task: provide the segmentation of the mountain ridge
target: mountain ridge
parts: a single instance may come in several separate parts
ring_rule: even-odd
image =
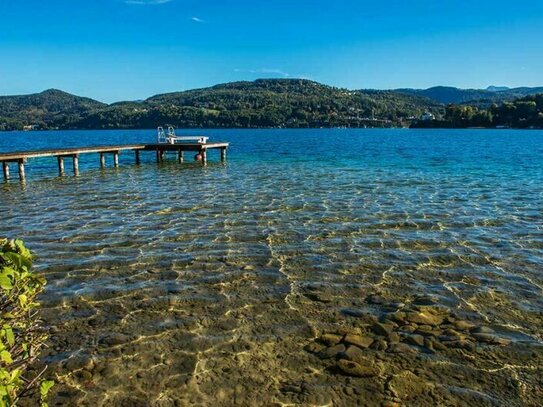
[[[408,94],[428,97],[440,103],[447,104],[470,104],[482,107],[487,107],[494,103],[501,103],[528,96],[534,95],[539,93],[543,93],[543,87],[520,87],[503,89],[506,87],[489,87],[495,90],[483,89],[464,89],[448,86],[435,86],[427,89],[421,89],[405,88],[395,89],[395,91]]]
[[[243,128],[266,127],[332,127],[395,126],[405,119],[416,116],[427,110],[437,113],[441,107],[427,98],[388,91],[364,91],[343,89],[304,79],[261,79],[254,81],[244,81],[221,84],[211,87],[154,95],[142,101],[125,101],[107,105],[56,90],[50,90],[33,95],[6,97],[0,103],[0,128],[8,129],[19,128],[31,124],[39,128],[81,129],[136,128],[150,128],[164,123],[182,127],[238,127]],[[59,105],[64,101],[70,109],[64,112],[39,103],[56,97],[60,98]],[[10,100],[12,108],[5,110]]]
[[[170,124],[183,127],[365,127],[399,126],[427,111],[439,116],[443,115],[447,104],[471,104],[477,107],[487,107],[494,103],[500,103],[536,93],[543,93],[543,88],[531,88],[525,87],[506,89],[495,87],[489,89],[461,89],[453,87],[439,86],[426,89],[409,89],[384,90],[368,89],[352,90],[328,85],[305,79],[260,79],[253,81],[241,81],[219,84],[210,87],[157,94],[142,100],[117,102],[109,104],[85,97],[77,96],[58,89],[48,89],[39,93],[24,95],[0,96],[0,130],[20,129],[29,125],[43,129],[149,128],[161,124]]]

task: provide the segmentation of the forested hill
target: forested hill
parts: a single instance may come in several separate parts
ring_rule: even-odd
[[[529,87],[511,88],[491,86],[486,89],[462,89],[454,87],[437,86],[426,89],[396,89],[396,92],[412,95],[430,98],[436,102],[446,104],[467,104],[480,107],[488,107],[494,103],[501,103],[536,94],[543,93],[543,87]]]
[[[366,126],[379,127],[400,125],[403,121],[427,111],[438,113],[443,111],[443,106],[427,98],[390,91],[355,91],[327,86],[313,81],[293,79],[263,79],[250,82],[234,82],[201,89],[157,95],[141,102],[120,102],[109,105],[57,91],[48,91],[35,95],[1,97],[0,102],[0,129],[18,129],[26,125],[35,125],[39,128],[83,129],[138,128],[153,128],[159,125],[171,125],[188,128],[205,127],[209,128],[294,127],[359,127]]]
[[[107,105],[89,98],[76,96],[56,89],[51,89],[37,94],[14,96],[0,96],[0,129],[17,129],[21,128],[25,125],[30,125],[34,124],[43,127],[48,127],[54,123],[54,127],[70,127],[73,123],[77,123],[84,117],[92,112],[107,106]]]

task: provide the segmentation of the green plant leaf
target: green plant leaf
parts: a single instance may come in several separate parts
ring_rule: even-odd
[[[40,387],[40,393],[42,400],[45,398],[50,390],[54,385],[55,384],[54,381],[49,380],[45,380],[41,382]]]
[[[18,253],[12,252],[7,252],[2,255],[3,258],[8,261],[12,263],[16,268],[21,269],[26,269],[30,268],[32,264],[31,260]]]
[[[12,346],[15,344],[15,337],[12,328],[6,325],[4,325],[4,328],[7,340],[9,345]]]
[[[0,274],[0,287],[6,290],[10,290],[13,288],[13,284],[12,280],[9,276],[9,274],[3,271]],[[4,268],[5,271],[8,268]]]
[[[21,306],[21,307],[25,307],[28,301],[28,299],[27,295],[23,294],[20,294],[18,297],[19,302]]]
[[[9,364],[13,363],[13,360],[10,353],[6,350],[4,350],[0,352],[0,359],[1,361],[7,363],[5,364]]]
[[[22,240],[17,239],[16,241],[15,239],[15,246],[17,249],[18,253],[22,255],[25,259],[31,260],[32,259],[32,255],[29,249],[26,248]]]

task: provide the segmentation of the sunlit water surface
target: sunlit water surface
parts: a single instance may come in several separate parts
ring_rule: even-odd
[[[48,277],[42,315],[51,328],[50,347],[43,355],[57,381],[51,405],[274,405],[368,405],[410,401],[389,383],[409,370],[427,383],[427,389],[410,403],[433,405],[464,402],[482,405],[535,405],[542,395],[541,344],[543,337],[543,131],[320,130],[246,130],[190,132],[210,135],[212,140],[231,142],[227,163],[221,164],[217,153],[210,153],[207,167],[188,159],[180,165],[173,156],[158,166],[152,153],[143,153],[143,163],[136,167],[132,153],[121,153],[120,168],[99,169],[97,154],[80,157],[80,177],[58,177],[54,158],[29,160],[26,185],[19,182],[14,167],[11,182],[0,184],[0,236],[21,237],[37,255],[36,267]],[[400,354],[368,350],[368,356],[381,363],[381,374],[370,378],[352,377],[336,370],[333,362],[303,349],[324,332],[366,331],[369,314],[377,318],[425,294],[458,318],[490,328],[511,343],[506,346],[477,345],[476,350],[450,349],[435,353]],[[154,130],[140,131],[18,132],[0,134],[0,151],[105,144],[154,142]],[[384,297],[384,301],[367,301],[372,293]]]

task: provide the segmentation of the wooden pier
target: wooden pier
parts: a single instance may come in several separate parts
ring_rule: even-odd
[[[112,155],[114,166],[118,168],[119,162],[119,154],[122,152],[134,152],[135,156],[135,163],[140,165],[140,153],[143,151],[151,151],[155,152],[157,162],[163,162],[166,152],[175,152],[179,162],[183,162],[184,158],[184,152],[194,152],[199,155],[203,164],[207,164],[207,154],[208,150],[218,149],[220,152],[221,161],[226,161],[226,153],[229,143],[222,142],[204,143],[181,143],[169,144],[165,143],[155,144],[142,144],[88,147],[40,150],[32,151],[21,151],[4,153],[0,153],[0,161],[2,164],[4,179],[7,180],[10,178],[10,163],[17,163],[19,178],[25,181],[25,165],[29,159],[44,157],[57,157],[59,175],[65,175],[65,169],[64,163],[65,159],[71,159],[72,161],[74,175],[79,175],[79,156],[83,154],[99,154],[99,161],[101,169],[106,166],[106,155]]]

